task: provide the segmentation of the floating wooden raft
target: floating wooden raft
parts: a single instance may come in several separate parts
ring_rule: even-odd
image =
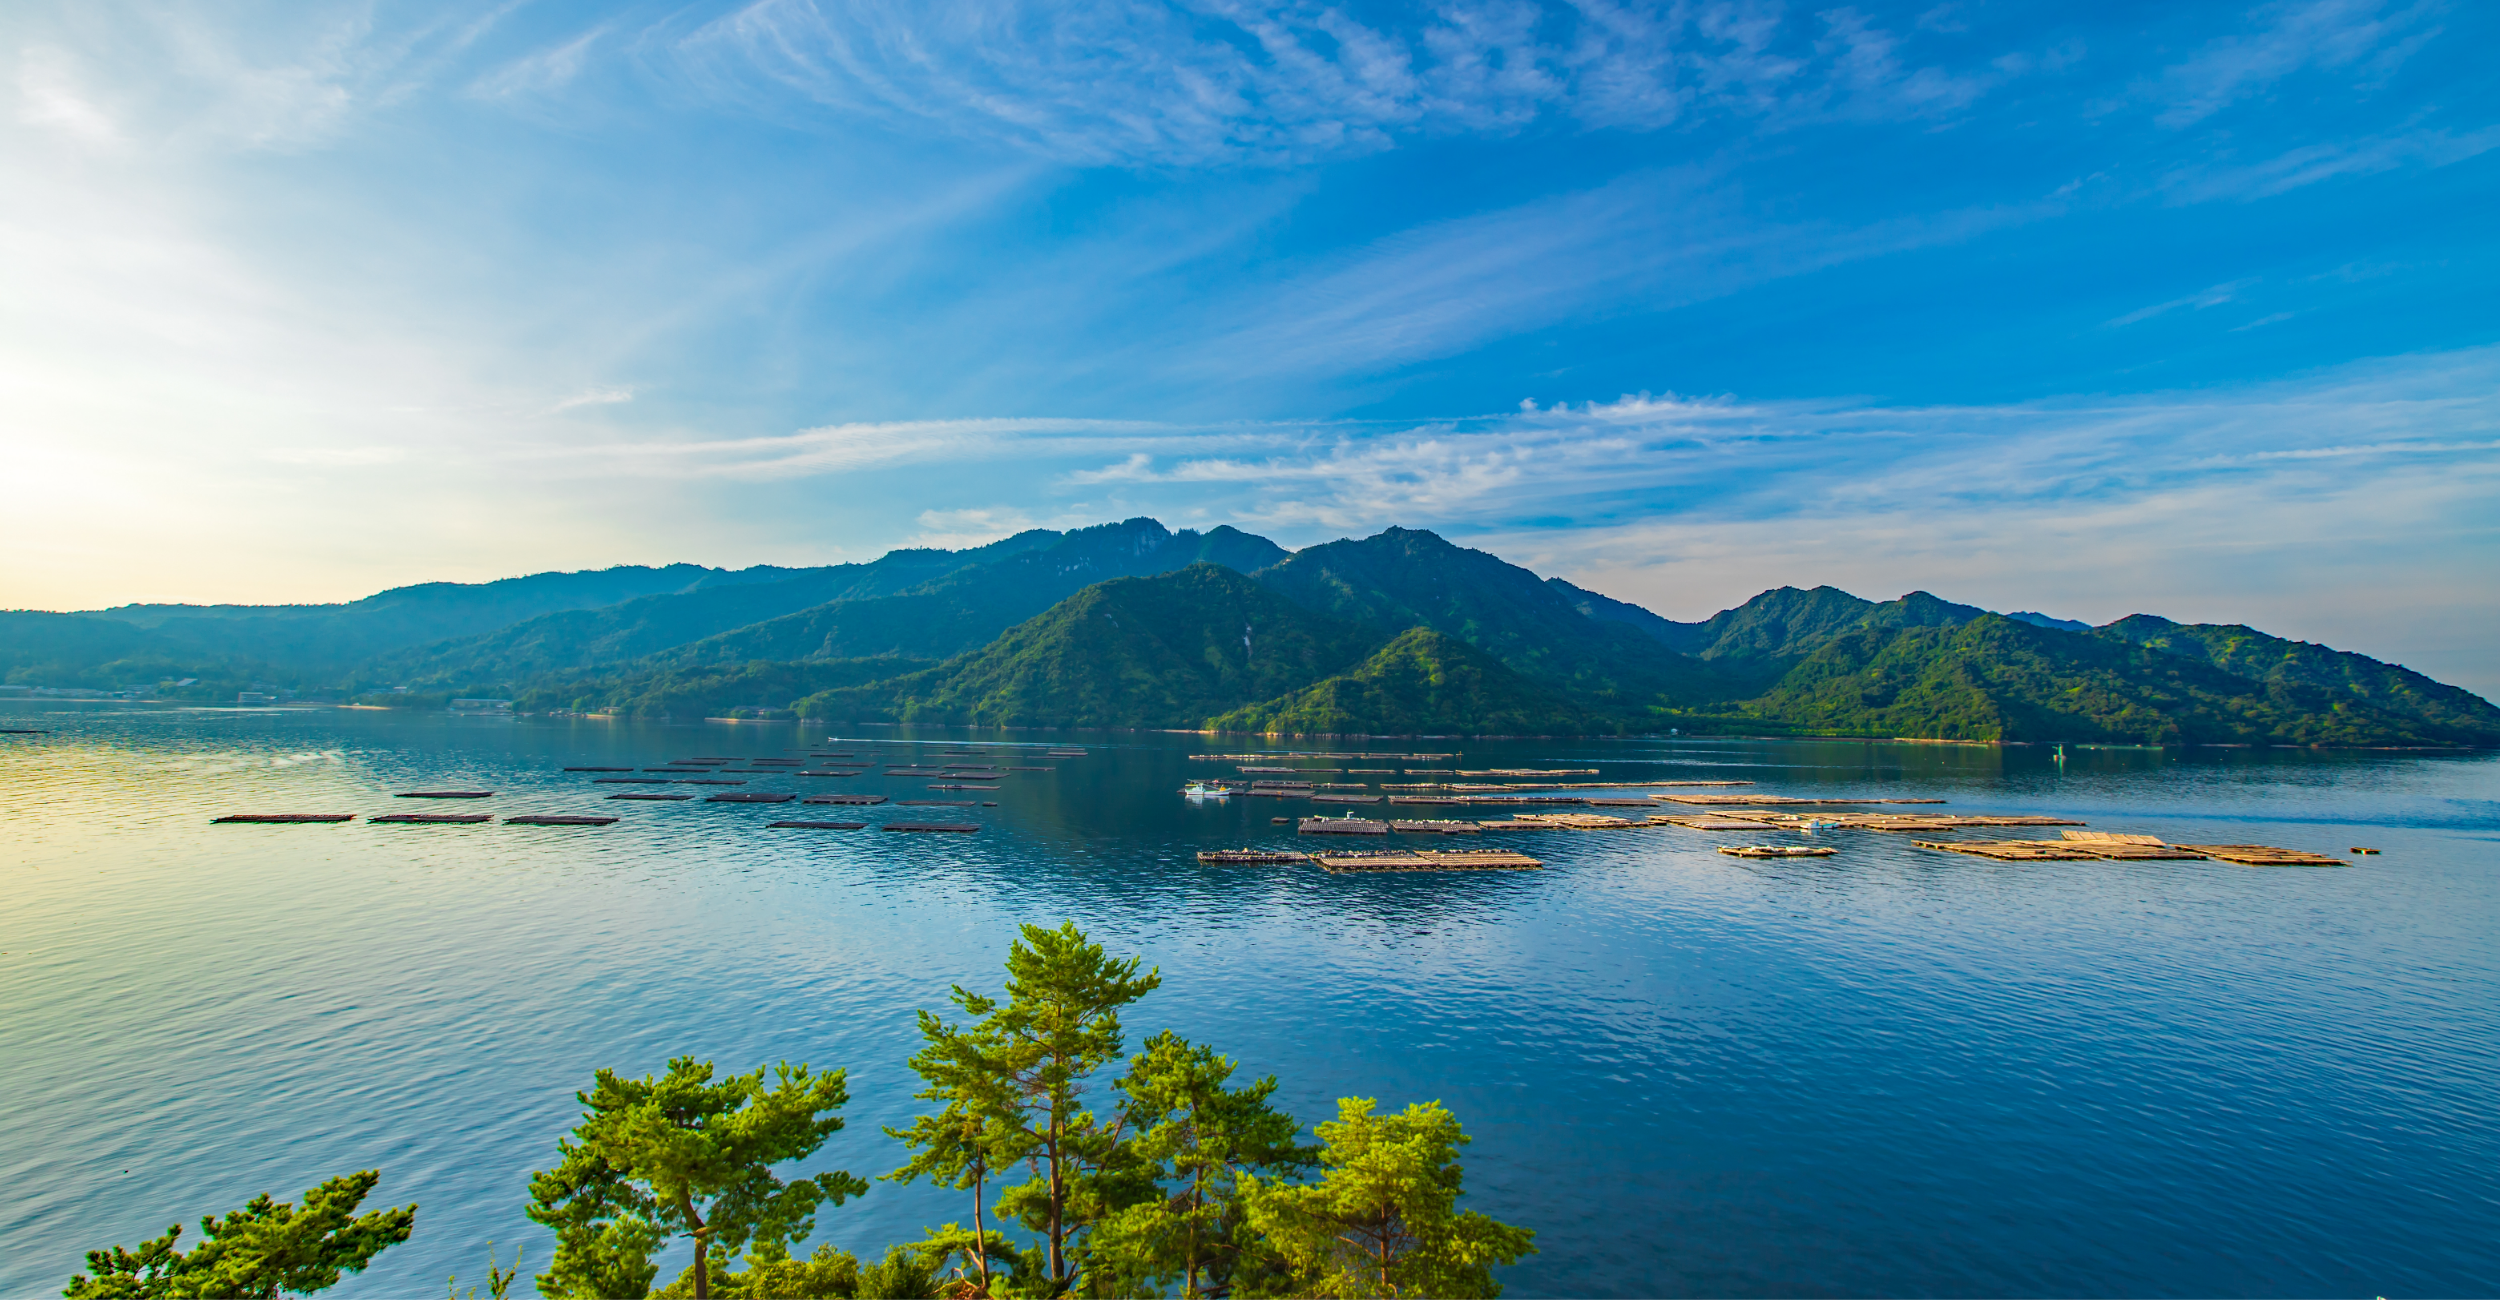
[[[546,826],[602,826],[613,824],[619,818],[602,816],[557,815],[524,815],[504,817],[504,824],[511,825]]]
[[[1777,828],[1775,823],[1728,816],[1704,815],[1672,815],[1651,818],[1652,823],[1670,825],[1697,830],[1765,830]]]
[[[1404,833],[1475,834],[1479,831],[1478,823],[1456,820],[1393,820],[1390,824],[1392,831]]]
[[[844,805],[867,806],[888,802],[888,796],[881,795],[841,794],[843,795],[821,795],[807,798],[802,802],[813,805]]]
[[[866,823],[858,822],[829,821],[785,820],[769,823],[767,828],[779,828],[821,830],[857,830],[865,828]]]
[[[594,779],[593,784],[636,784],[640,785],[667,784],[672,783],[665,778],[649,777],[619,778],[609,777]]]
[[[1503,850],[1403,850],[1386,852],[1321,852],[1312,859],[1330,872],[1492,870],[1533,870],[1542,868],[1543,862],[1526,855]]]
[[[2098,831],[2065,830],[2061,832],[2061,840],[2087,849],[2100,858],[2111,860],[2202,860],[2205,854],[2178,846],[2167,844],[2155,836]]]
[[[1665,794],[1651,797],[1657,800],[1693,806],[1855,805],[1944,804],[1946,799],[1811,798],[1758,794],[1728,795],[1693,795]]]
[[[1373,804],[1381,802],[1381,796],[1373,795],[1359,795],[1335,793],[1320,793],[1312,795],[1312,801],[1318,803],[1345,804]]]
[[[1480,830],[1497,832],[1514,831],[1549,830],[1559,828],[1555,825],[1546,821],[1529,819],[1531,820],[1493,820],[1481,821],[1477,823]]]
[[[862,774],[865,769],[809,769],[798,771],[796,775],[807,777],[854,777]]]
[[[561,770],[568,772],[630,772],[636,770],[629,766],[568,766]]]
[[[1729,846],[1723,845],[1716,849],[1721,854],[1750,858],[1824,857],[1834,855],[1838,850],[1829,847],[1778,845]]]
[[[1477,801],[1462,797],[1395,794],[1388,796],[1388,803],[1402,805],[1463,806]]]
[[[2173,846],[2220,860],[2248,866],[2329,866],[2342,865],[2343,859],[2297,850],[2259,845],[2234,844],[2184,845]]]
[[[1083,757],[1087,755],[1087,751],[1079,749],[1075,750],[1052,749],[1045,751],[1045,755],[1051,757]]]
[[[731,792],[705,796],[705,802],[720,802],[770,804],[777,804],[790,801],[798,797],[792,793],[768,792]]]
[[[492,820],[492,815],[485,813],[446,813],[440,814],[402,813],[376,816],[367,818],[369,824],[410,824],[423,825],[456,824],[462,825],[486,823]]]
[[[1293,851],[1245,849],[1234,850],[1201,851],[1195,855],[1199,863],[1209,865],[1248,865],[1308,862],[1311,855]]]
[[[645,801],[691,801],[695,796],[685,794],[650,793],[634,792],[620,792],[605,797],[610,800]]]
[[[400,793],[394,796],[398,798],[429,799],[479,799],[492,797],[494,791],[413,791]]]
[[[954,807],[971,807],[978,806],[978,801],[966,800],[900,800],[897,806],[931,806]]]
[[[1620,829],[1636,827],[1645,824],[1623,818],[1597,814],[1559,813],[1533,814],[1515,814],[1515,820],[1526,821],[1533,820],[1575,830]]]
[[[805,766],[804,760],[785,758],[755,758],[748,760],[749,767],[761,767],[776,766],[799,767]]]
[[[1459,769],[1456,774],[1471,776],[1520,776],[1537,777],[1583,775],[1599,775],[1599,769],[1485,769],[1477,770]]]
[[[996,792],[1001,788],[995,785],[982,785],[955,783],[933,783],[926,788],[933,790]]]
[[[969,833],[978,831],[981,826],[977,823],[889,822],[881,826],[879,830],[893,832],[948,832]]]
[[[688,779],[682,778],[669,783],[680,784],[688,784],[708,786],[734,786],[748,784],[744,779]]]
[[[271,814],[232,814],[212,819],[212,824],[326,824],[346,822],[354,819],[354,814],[338,813],[275,813]]]
[[[1918,847],[1977,856],[2004,861],[2064,860],[2092,860],[2098,855],[2083,846],[2063,841],[2027,840],[1949,842],[1950,841],[1913,841]]]
[[[1303,818],[1297,827],[1300,834],[1386,835],[1389,831],[1388,824],[1380,821],[1347,817],[1343,818],[1321,818]]]
[[[23,735],[33,735],[52,734],[48,729],[0,728],[0,734]]]

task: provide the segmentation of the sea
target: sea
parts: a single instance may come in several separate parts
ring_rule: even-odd
[[[1290,745],[1180,734],[681,722],[19,701],[1,707],[0,750],[0,1296],[57,1294],[85,1255],[358,1168],[383,1172],[372,1206],[418,1204],[416,1234],[330,1294],[413,1297],[481,1284],[491,1255],[545,1265],[553,1240],[524,1217],[530,1172],[550,1166],[597,1068],[642,1074],[688,1054],[735,1072],[786,1060],[849,1073],[848,1127],[796,1171],[890,1172],[904,1152],[883,1130],[915,1116],[915,1012],[946,1009],[950,986],[996,993],[1017,927],[1069,921],[1163,981],[1124,1018],[1131,1044],[1167,1027],[1227,1054],[1308,1124],[1348,1097],[1444,1103],[1466,1128],[1464,1206],[1535,1230],[1537,1254],[1498,1273],[1510,1296],[2455,1296],[2500,1292],[2500,757],[2488,754],[2031,747],[1691,738],[1301,741],[1301,747],[1457,756],[1308,764],[1392,769],[1595,768],[1604,782],[1736,781],[1795,798],[1944,799],[1943,812],[2051,815],[2181,843],[2261,843],[2332,854],[2340,866],[2252,868],[2215,861],[1988,861],[1872,831],[1559,830],[1480,837],[1540,857],[1541,871],[1332,875],[1311,865],[1200,866],[1205,848],[1307,848],[1304,799],[1189,800],[1181,788]],[[931,792],[931,777],[741,774],[739,791],[861,792],[974,806],[848,808],[705,802],[724,787],[603,785],[577,768],[814,754],[1012,765],[993,792]],[[881,1181],[818,1219],[816,1237],[869,1257],[969,1212],[963,1194]],[[346,824],[212,824],[227,813],[353,812]],[[1828,844],[1832,857],[1748,861],[1719,844]],[[375,825],[371,815],[491,812],[479,825]],[[977,822],[972,834],[878,832],[901,819]],[[528,813],[616,816],[609,826],[515,826]],[[769,829],[772,820],[848,817],[865,832]],[[494,792],[471,802],[396,797],[443,788]],[[1500,780],[1368,773],[1337,782]],[[609,800],[616,791],[695,794],[680,802]]]

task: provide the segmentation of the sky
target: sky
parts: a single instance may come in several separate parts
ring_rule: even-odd
[[[2139,610],[2329,642],[2500,696],[2500,8],[2467,3],[2091,4],[1453,3],[1305,5],[1202,0],[299,4],[15,0],[0,55],[0,606],[76,610],[133,601],[336,602],[402,583],[637,563],[814,564],[1148,514],[1174,527],[1234,524],[1292,546],[1415,526],[1686,620],[1783,584],[1946,598],[2101,622]]]

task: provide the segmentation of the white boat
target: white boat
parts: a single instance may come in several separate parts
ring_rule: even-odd
[[[1227,798],[1232,791],[1221,785],[1192,781],[1184,787],[1183,794],[1192,799]]]

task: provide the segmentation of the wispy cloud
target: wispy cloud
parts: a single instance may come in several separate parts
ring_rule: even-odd
[[[584,407],[614,405],[634,401],[635,390],[627,385],[591,388],[559,400],[550,407],[551,412],[561,412]]]
[[[2181,308],[2191,308],[2199,311],[2236,301],[2242,291],[2257,282],[2252,279],[2243,279],[2215,285],[2195,293],[2137,309],[2105,322],[2108,328],[2121,328],[2163,315]]]
[[[935,4],[758,0],[678,41],[689,67],[726,90],[756,77],[827,106],[949,126],[967,135],[1011,139],[1053,158],[1092,163],[1284,162],[1379,150],[1406,134],[1507,133],[1548,118],[1590,126],[1654,130],[1699,114],[1912,117],[1960,111],[2029,63],[1996,57],[1959,70],[1915,57],[1913,39],[1852,8],[1794,17],[1769,5],[1452,0],[1410,16],[1360,20],[1345,8],[1219,0],[1064,3],[1059,0],[958,0]]]
[[[2142,91],[2166,105],[2156,120],[2169,128],[2196,124],[2236,103],[2263,94],[2288,77],[2309,70],[2350,71],[2379,76],[2417,47],[2436,8],[2427,0],[2399,7],[2382,0],[2300,0],[2263,6],[2251,12],[2252,30],[2216,39],[2189,58],[2164,70],[2159,80]]]

